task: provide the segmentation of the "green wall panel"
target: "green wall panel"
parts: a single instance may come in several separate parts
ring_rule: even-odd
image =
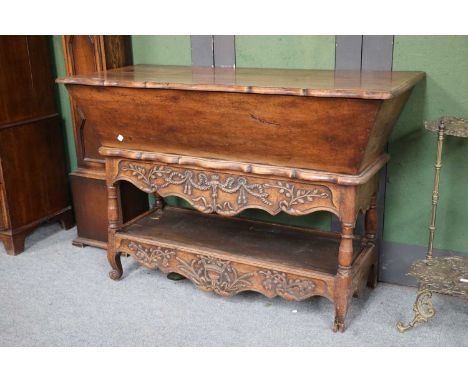
[[[236,50],[236,66],[241,67],[285,68],[334,69],[335,63],[335,36],[236,36],[235,44]]]
[[[191,47],[190,36],[172,36],[168,35],[160,36],[138,36],[132,36],[133,60],[135,64],[149,64],[172,65],[191,65]]]
[[[72,123],[71,112],[67,90],[64,85],[60,84],[61,85],[56,84],[57,94],[56,100],[59,112],[62,118],[62,122],[65,128],[65,136],[67,145],[67,149],[69,161],[68,165],[70,170],[76,169],[77,165],[77,161],[76,157]],[[63,49],[61,40],[61,36],[52,36],[53,58],[53,68],[55,77],[65,76],[66,72],[63,54]]]
[[[436,119],[445,115],[468,117],[468,36],[395,36],[393,70],[421,70],[427,73],[427,79],[416,87],[391,136],[389,151],[392,157],[388,167],[385,214],[384,239],[405,244],[427,245],[428,227],[430,216],[431,201],[436,143],[436,135],[427,131],[423,127],[424,120]],[[466,197],[468,193],[468,140],[448,136],[444,149],[439,208],[435,245],[438,248],[463,252],[468,252],[468,237],[465,233],[468,222],[468,203]]]

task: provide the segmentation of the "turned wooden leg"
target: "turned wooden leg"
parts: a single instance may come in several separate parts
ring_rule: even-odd
[[[370,205],[369,209],[365,212],[365,235],[363,239],[363,246],[367,245],[368,243],[372,243],[376,244],[377,226],[378,222],[377,205],[377,196],[378,195],[374,194],[371,199]],[[372,288],[376,287],[378,282],[379,268],[377,252],[375,252],[374,258],[369,273],[367,285]]]
[[[109,223],[108,234],[107,259],[112,268],[112,269],[109,273],[109,277],[114,280],[117,280],[121,278],[123,271],[120,257],[122,253],[115,251],[115,232],[121,224],[120,213],[118,199],[118,188],[112,185],[107,187],[108,193],[108,219]]]
[[[351,272],[351,267],[353,255],[353,241],[354,223],[349,223],[343,222],[342,225],[341,239],[338,257],[338,271],[335,280],[335,294],[334,298],[336,311],[333,329],[334,333],[338,331],[343,332],[345,329],[345,320],[350,300],[351,294],[352,277]]]
[[[368,242],[375,242],[376,238],[378,220],[377,207],[377,196],[375,193],[371,198],[369,209],[365,212],[365,237]]]
[[[75,223],[73,214],[72,210],[68,210],[60,215],[59,220],[61,226],[64,230],[68,230],[74,227]]]
[[[24,252],[25,246],[25,240],[27,233],[25,232],[20,232],[22,233],[17,233],[12,236],[4,236],[0,239],[3,241],[6,252],[9,255],[14,256]]]
[[[374,289],[377,287],[378,281],[379,271],[378,266],[378,262],[376,259],[370,269],[367,281],[367,286],[370,288]]]
[[[416,300],[413,306],[414,318],[406,325],[398,321],[397,328],[401,334],[402,333],[412,328],[417,324],[422,322],[426,322],[435,315],[435,310],[432,303],[432,293],[425,285],[420,285],[417,294]]]
[[[164,206],[164,200],[159,194],[155,193],[154,192],[155,201],[154,208],[158,209],[162,209]]]

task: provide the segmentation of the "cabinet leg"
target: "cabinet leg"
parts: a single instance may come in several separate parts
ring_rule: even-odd
[[[154,193],[153,196],[155,197],[155,201],[154,208],[157,209],[161,209],[163,208],[165,204],[164,200],[158,193]]]
[[[376,260],[371,267],[369,273],[367,284],[368,287],[374,289],[377,287],[378,281],[379,270],[378,269],[378,263]]]
[[[335,315],[334,323],[333,328],[333,332],[341,332],[341,333],[345,331],[345,320],[349,303],[348,303],[341,305],[337,304],[335,307],[336,312]]]
[[[64,230],[68,230],[74,227],[75,223],[73,214],[72,210],[68,210],[60,215],[59,217],[59,221],[61,225],[61,226]]]
[[[350,301],[350,293],[352,281],[351,276],[351,269],[348,267],[343,267],[339,266],[338,273],[336,278],[335,287],[335,316],[333,328],[333,332],[344,332],[345,328],[345,321]]]
[[[5,249],[8,255],[14,256],[24,252],[25,246],[25,240],[27,233],[25,232],[23,233],[19,233],[15,234],[12,236],[5,236],[1,237],[2,242],[3,241]]]
[[[109,273],[109,276],[111,279],[116,281],[120,279],[123,273],[123,270],[121,262],[121,253],[119,252],[115,252],[112,250],[108,250],[108,252],[107,256],[110,266],[111,264],[112,269]]]
[[[123,271],[120,257],[122,253],[115,251],[115,232],[121,224],[121,220],[119,204],[118,200],[119,196],[119,190],[118,186],[108,185],[107,189],[108,203],[108,216],[109,226],[108,233],[107,256],[108,261],[112,268],[109,274],[109,277],[114,280],[119,280],[123,273]]]
[[[362,238],[362,245],[365,246],[370,242],[375,242],[376,238],[378,217],[377,212],[377,196],[375,193],[371,198],[369,209],[365,213],[364,219],[365,225],[365,233]]]
[[[365,212],[365,234],[362,241],[363,247],[370,243],[376,243],[377,227],[378,218],[377,211],[377,196],[378,195],[374,194],[371,199],[370,205],[369,209]],[[369,273],[367,285],[372,288],[376,288],[378,281],[379,269],[378,256],[379,255],[375,254]]]
[[[413,306],[414,318],[406,325],[398,321],[397,328],[401,334],[402,333],[412,328],[417,324],[422,322],[426,322],[435,315],[435,310],[432,303],[432,293],[429,289],[422,285],[418,289],[416,300]]]
[[[335,293],[334,298],[336,311],[333,329],[334,332],[343,332],[345,329],[345,320],[351,295],[352,277],[352,268],[351,268],[353,256],[353,243],[354,223],[348,223],[344,221],[342,224],[341,239],[338,257],[338,271],[335,280]]]

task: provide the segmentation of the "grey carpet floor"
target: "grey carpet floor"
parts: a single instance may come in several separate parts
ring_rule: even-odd
[[[139,266],[132,258],[123,258],[124,276],[120,282],[111,281],[107,276],[109,269],[104,250],[89,247],[81,249],[70,245],[76,234],[75,229],[64,231],[55,223],[41,227],[28,237],[25,252],[17,257],[7,256],[0,244],[0,346],[468,346],[468,303],[464,300],[446,296],[435,295],[433,300],[438,313],[432,321],[404,334],[398,333],[394,326],[399,319],[407,320],[412,317],[412,306],[415,296],[415,288],[381,284],[373,291],[367,291],[361,299],[353,299],[348,316],[346,333],[341,334],[330,331],[335,309],[329,301],[320,297],[301,302],[290,302],[277,298],[271,300],[256,293],[244,293],[228,299],[197,290],[189,280],[171,281],[160,271],[151,271]]]

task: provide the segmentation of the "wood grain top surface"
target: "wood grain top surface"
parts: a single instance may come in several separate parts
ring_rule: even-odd
[[[208,68],[185,66],[135,65],[106,71],[106,72],[69,76],[57,79],[57,83],[97,86],[187,90],[289,95],[323,97],[333,97],[375,99],[389,99],[397,96],[412,88],[416,83],[424,78],[425,73],[417,71],[386,71],[374,72],[292,69],[230,68]]]

